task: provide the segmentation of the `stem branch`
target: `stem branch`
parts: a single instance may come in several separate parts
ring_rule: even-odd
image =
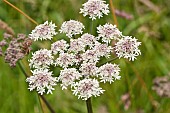
[[[119,57],[114,57],[116,58],[113,58],[101,64],[99,64],[99,66],[103,65],[107,63],[109,63],[117,59]]]

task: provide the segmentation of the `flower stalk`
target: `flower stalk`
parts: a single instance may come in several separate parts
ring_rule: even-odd
[[[93,113],[92,105],[91,101],[91,97],[87,99],[86,102],[87,109],[88,113]]]
[[[88,113],[93,113],[92,105],[91,98],[91,97],[87,99],[86,102],[87,109]],[[93,29],[93,21],[91,21],[91,26],[90,31],[92,35]]]

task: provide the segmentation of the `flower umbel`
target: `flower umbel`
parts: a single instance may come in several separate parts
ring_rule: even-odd
[[[53,54],[55,55],[59,53],[64,53],[65,49],[66,51],[69,46],[69,43],[68,45],[66,41],[62,39],[62,40],[57,41],[52,44],[51,45],[51,49]]]
[[[33,76],[28,77],[26,80],[26,82],[30,83],[29,84],[29,88],[27,88],[31,91],[35,89],[37,90],[37,92],[41,94],[41,95],[45,93],[49,94],[50,92],[52,95],[52,90],[54,90],[53,86],[55,86],[57,82],[57,78],[56,77],[52,77],[52,72],[48,72],[50,71],[47,69],[35,69],[33,72],[32,70]]]
[[[110,13],[109,9],[108,4],[105,4],[105,1],[101,0],[88,0],[87,2],[83,4],[83,8],[80,9],[80,13],[83,13],[83,16],[85,16],[89,15],[90,17],[89,18],[93,20],[94,20],[98,17],[99,18],[103,17],[103,14],[108,15],[109,11]]]
[[[73,35],[81,34],[84,32],[82,30],[85,28],[83,24],[81,22],[73,20],[69,20],[71,21],[65,21],[61,26],[60,31],[59,29],[60,33],[66,33],[66,37],[67,36],[70,38],[72,38]]]
[[[41,25],[36,26],[34,30],[33,29],[30,35],[29,33],[29,38],[30,38],[35,41],[40,40],[47,40],[47,39],[51,40],[53,37],[53,36],[57,34],[57,32],[55,32],[56,25],[51,22],[46,21],[44,24],[39,24]]]
[[[123,38],[119,39],[120,40],[116,43],[114,48],[116,53],[119,58],[123,57],[129,59],[130,62],[131,60],[133,61],[137,58],[135,57],[141,54],[141,53],[138,47],[140,44],[141,46],[141,42],[137,42],[137,39],[135,38],[130,37],[132,36],[124,36]]]
[[[72,66],[74,63],[74,56],[71,52],[70,54],[66,53],[62,53],[58,55],[60,56],[56,59],[54,64],[57,65],[62,66],[60,67],[67,68],[68,66]]]
[[[114,64],[108,63],[104,65],[99,68],[99,70],[98,70],[101,81],[102,82],[106,83],[104,82],[110,82],[111,83],[115,81],[113,80],[118,80],[122,77],[120,76],[119,75],[120,69],[118,65],[116,64]]]
[[[37,68],[49,68],[47,67],[53,64],[53,58],[51,50],[43,49],[41,49],[32,54],[32,59],[29,60],[30,64],[29,63],[30,67]]]
[[[67,68],[69,69],[65,68],[64,70],[61,70],[60,75],[58,78],[58,80],[62,82],[62,83],[61,85],[62,89],[67,89],[67,86],[74,84],[75,80],[78,80],[82,75],[74,68]]]
[[[83,63],[80,68],[79,70],[81,71],[82,75],[84,75],[84,77],[95,76],[98,74],[96,73],[98,69],[99,68],[97,68],[95,63]]]
[[[94,36],[90,34],[86,33],[82,35],[81,38],[81,39],[84,44],[85,45],[90,47],[91,49],[93,47],[96,40],[95,36]]]
[[[47,93],[52,93],[53,88],[52,86],[56,85],[56,82],[60,82],[61,90],[67,89],[71,89],[74,95],[83,100],[87,100],[89,98],[93,96],[100,96],[104,91],[99,84],[109,82],[110,84],[117,80],[121,79],[119,65],[110,63],[116,58],[107,59],[110,57],[112,57],[116,54],[110,54],[114,51],[119,58],[123,57],[133,61],[137,56],[141,54],[140,50],[138,48],[141,43],[136,41],[138,40],[129,36],[123,36],[119,29],[114,25],[107,23],[103,25],[99,25],[97,28],[97,35],[93,35],[88,33],[83,34],[84,26],[81,22],[74,20],[70,20],[62,23],[61,27],[59,30],[60,33],[65,33],[69,40],[60,39],[55,42],[51,44],[51,50],[41,49],[32,54],[32,58],[29,60],[31,69],[35,69],[32,72],[34,76],[29,77],[26,81],[29,83],[29,88],[31,91],[35,89],[41,94],[44,94],[47,90]],[[108,15],[109,11],[108,4],[103,0],[89,0],[83,4],[83,8],[79,9],[83,16],[89,16],[92,21],[98,18],[100,18],[104,15]],[[34,29],[29,37],[35,41],[40,39],[41,40],[52,39],[52,36],[56,34],[55,29],[56,25],[46,22],[38,26]],[[52,74],[49,69],[57,67],[61,68],[60,73],[57,78],[51,76]],[[113,39],[114,41],[114,47],[110,46]],[[90,98],[87,102],[88,105]]]
[[[84,62],[90,62],[97,63],[99,59],[97,54],[96,50],[87,50],[86,52],[82,54],[83,63]]]
[[[70,46],[69,50],[70,52],[77,53],[81,51],[85,51],[85,46],[81,39],[79,38],[77,39],[70,39]]]
[[[99,87],[99,82],[95,79],[86,79],[86,78],[74,84],[74,89],[72,89],[73,93],[73,94],[77,96],[78,94],[78,98],[82,98],[82,100],[86,100],[92,96],[100,96],[100,93],[101,95],[104,91],[103,89]]]
[[[105,56],[107,59],[110,55],[110,51],[111,52],[113,48],[112,47],[107,45],[108,44],[102,44],[98,42],[95,44],[94,50],[96,51],[97,56],[101,57],[99,56]]]
[[[106,23],[106,24],[102,26],[100,24],[97,28],[98,31],[96,32],[99,33],[98,39],[99,38],[101,38],[103,42],[107,43],[107,44],[111,42],[112,39],[119,39],[122,35],[122,33],[117,29],[116,25],[111,25],[113,24]]]

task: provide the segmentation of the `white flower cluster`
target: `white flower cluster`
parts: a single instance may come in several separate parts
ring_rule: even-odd
[[[109,44],[111,40],[114,39],[119,39],[122,35],[122,34],[118,29],[117,27],[116,29],[116,25],[111,25],[113,24],[106,23],[105,25],[101,26],[101,25],[98,27],[97,28],[98,31],[96,32],[100,35],[98,37],[99,39],[102,38],[102,41],[108,44],[108,42]]]
[[[97,36],[87,33],[83,33],[84,25],[78,21],[73,20],[69,20],[64,22],[59,29],[60,33],[65,33],[70,40],[68,42],[63,39],[57,41],[51,44],[51,50],[41,49],[32,54],[32,58],[29,60],[31,69],[35,69],[32,71],[33,75],[26,80],[29,84],[29,88],[31,91],[35,89],[41,94],[46,93],[52,93],[52,90],[54,90],[53,86],[55,86],[57,82],[60,83],[62,90],[66,89],[70,89],[74,92],[72,93],[77,96],[83,100],[86,100],[92,96],[99,96],[105,91],[100,87],[100,83],[110,83],[110,84],[116,80],[120,80],[120,70],[119,65],[107,62],[106,60],[111,57],[111,53],[115,52],[118,58],[126,58],[133,61],[135,60],[137,56],[141,54],[141,53],[138,47],[142,43],[136,41],[138,40],[129,36],[123,36],[119,29],[114,25],[107,23],[103,25],[99,25],[97,28]],[[81,12],[84,16],[89,15],[92,20],[96,19],[96,17],[101,18],[105,13],[106,15],[109,13],[108,6],[103,0],[88,0],[83,6]],[[45,22],[44,24],[37,26],[35,30],[33,30],[30,38],[36,40],[48,39],[52,39],[52,36],[56,34],[54,27],[55,25],[51,23],[48,26],[48,22]],[[57,78],[52,76],[49,66],[61,67],[60,74]],[[115,42],[115,47],[110,46],[113,39]],[[79,38],[73,37],[78,34],[82,34]],[[106,62],[103,64],[101,59],[105,59]]]
[[[97,37],[87,33],[84,33],[80,38],[74,39],[70,38],[70,43],[64,43],[62,42],[67,42],[62,39],[55,42],[58,46],[55,47],[57,51],[56,53],[54,57],[56,58],[54,62],[55,66],[59,66],[63,68],[60,73],[58,80],[61,84],[62,89],[68,89],[68,86],[70,86],[72,91],[74,92],[72,93],[79,96],[77,97],[86,100],[92,96],[98,96],[103,93],[104,90],[99,86],[100,81],[101,82],[105,83],[107,82],[111,83],[115,80],[119,80],[120,78],[119,74],[120,70],[119,66],[115,64],[105,64],[101,66],[97,66],[97,63],[99,63],[101,57],[104,57],[109,58],[110,54],[113,50],[113,48],[106,43],[102,43],[98,41],[97,42]],[[64,46],[62,45],[68,45],[70,46],[65,46],[65,48],[63,48]],[[53,48],[53,43],[51,48]],[[63,49],[58,49],[58,48],[62,48]],[[58,51],[62,51],[63,52],[58,52]]]
[[[66,51],[69,46],[65,40],[61,40],[56,42],[52,44],[51,45],[51,50],[53,53],[55,55],[59,53],[64,53],[65,49]]]
[[[119,39],[120,40],[116,43],[114,49],[115,47],[115,51],[117,55],[119,58],[123,57],[133,61],[137,58],[136,57],[140,55],[141,53],[138,47],[141,45],[141,42],[137,42],[137,39],[135,38],[130,37],[132,36],[124,36],[123,38]]]
[[[31,91],[35,89],[37,90],[37,92],[41,94],[41,95],[47,92],[47,94],[51,93],[52,95],[52,90],[53,90],[55,89],[51,86],[55,86],[57,82],[57,78],[56,77],[52,77],[52,72],[48,72],[50,71],[47,69],[35,69],[33,72],[32,70],[33,76],[28,77],[26,80],[26,82],[30,83],[29,84],[29,88],[27,88]]]
[[[68,86],[74,83],[74,81],[79,79],[79,78],[83,76],[74,68],[66,68],[63,70],[61,70],[60,75],[58,78],[62,83],[61,85],[62,89],[67,89],[67,85]]]
[[[103,17],[103,14],[108,15],[109,11],[110,13],[108,5],[109,4],[105,4],[105,1],[101,0],[88,0],[87,2],[83,4],[83,8],[80,9],[80,13],[83,13],[83,16],[85,16],[89,15],[90,17],[90,19],[94,20],[98,17],[99,18]]]
[[[34,53],[32,53],[32,59],[29,60],[30,63],[29,64],[31,68],[46,68],[52,64],[53,64],[53,57],[51,51],[46,49],[41,49],[39,50]]]
[[[109,82],[111,82],[109,83],[113,82],[114,78],[115,80],[118,79],[118,80],[122,77],[120,76],[119,75],[120,69],[118,65],[114,64],[112,64],[108,63],[100,67],[98,71],[100,72],[100,75],[98,76],[101,76],[101,82],[105,82],[104,83],[108,81]]]
[[[28,64],[31,66],[29,67],[34,69],[35,70],[31,71],[33,75],[33,76],[28,77],[25,81],[29,83],[29,88],[27,88],[31,91],[35,89],[36,89],[36,91],[42,95],[42,94],[46,93],[46,89],[47,90],[47,94],[50,93],[52,93],[52,90],[54,90],[53,86],[55,86],[57,82],[57,78],[56,77],[52,77],[52,72],[49,72],[49,71],[48,67],[53,64],[53,61],[54,57],[52,55],[51,50],[43,49],[41,49],[32,54],[32,59],[29,60],[30,63]]]
[[[65,21],[61,26],[60,31],[59,29],[60,33],[66,33],[66,37],[67,35],[70,39],[73,35],[82,34],[83,31],[82,30],[86,28],[84,26],[81,22],[73,20],[68,20],[70,21]]]
[[[54,57],[52,56],[52,52],[55,53],[56,53],[57,50],[53,51],[54,50],[41,49],[32,54],[32,58],[29,61],[29,65],[31,69],[34,69],[30,72],[32,72],[33,76],[28,77],[25,81],[29,83],[29,88],[27,88],[31,91],[35,89],[36,91],[42,95],[42,94],[47,93],[47,94],[52,93],[52,90],[54,90],[53,85],[54,87],[57,83],[57,79],[56,77],[52,77],[52,72],[49,71],[49,66],[53,64]],[[57,34],[56,30],[55,32],[56,25],[51,22],[46,21],[44,24],[39,24],[41,25],[36,26],[34,30],[33,29],[30,35],[29,33],[29,38],[35,41],[40,40],[50,40],[54,37],[53,36]],[[59,49],[64,49],[60,47],[58,50],[59,52]],[[55,48],[55,45],[54,46]]]
[[[50,39],[50,41],[53,37],[53,36],[57,34],[57,32],[55,32],[55,27],[56,29],[55,23],[54,25],[51,21],[50,24],[47,20],[44,24],[39,24],[41,25],[36,26],[34,30],[33,29],[30,35],[29,33],[29,38],[30,38],[35,41],[40,40],[38,39],[43,40],[45,40]]]
[[[77,82],[74,86],[73,94],[77,96],[78,94],[78,99],[81,98],[83,99],[81,100],[86,100],[92,96],[100,96],[100,94],[101,94],[106,90],[103,90],[103,89],[99,87],[99,83],[98,80],[94,79],[86,78],[84,79],[79,82]]]

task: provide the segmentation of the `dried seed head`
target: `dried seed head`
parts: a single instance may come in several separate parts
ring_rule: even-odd
[[[30,49],[31,43],[28,41],[31,39],[26,38],[26,35],[24,34],[20,34],[16,35],[18,36],[17,38],[11,37],[13,36],[6,33],[4,33],[4,39],[5,39],[4,41],[3,39],[0,43],[0,46],[3,46],[8,45],[7,49],[5,51],[5,62],[10,63],[8,64],[12,67],[15,67],[16,66],[16,62],[24,57],[28,52],[28,51],[32,50]],[[0,51],[1,54],[0,55],[2,55],[2,48]],[[8,44],[6,40],[7,40],[8,38],[9,40],[8,39],[9,43]]]
[[[154,85],[153,85],[152,89],[155,90],[158,95],[162,97],[166,97],[170,98],[170,75],[167,76],[154,78],[156,79],[153,80]]]

